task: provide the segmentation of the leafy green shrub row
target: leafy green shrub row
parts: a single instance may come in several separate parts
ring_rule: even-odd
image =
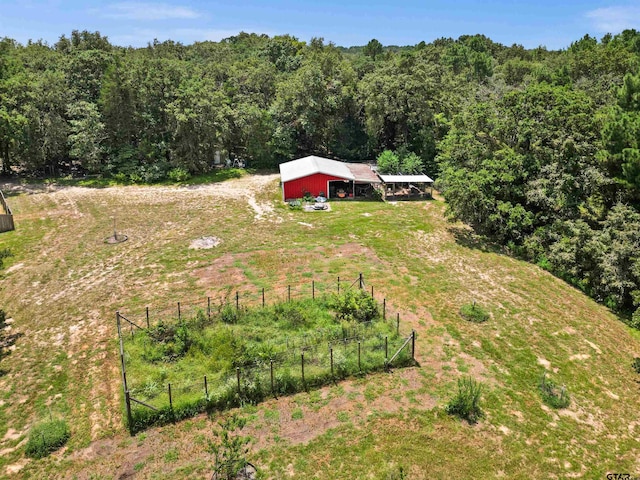
[[[36,425],[30,431],[25,453],[29,457],[37,459],[42,458],[48,455],[59,448],[65,445],[70,436],[70,431],[67,423],[63,420],[53,420]]]

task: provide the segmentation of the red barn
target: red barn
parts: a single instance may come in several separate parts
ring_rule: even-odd
[[[351,198],[359,196],[374,184],[380,183],[378,176],[365,164],[351,164],[315,156],[309,156],[303,158],[280,164],[281,181],[284,200],[303,198],[307,192],[315,197],[322,196],[329,198]]]

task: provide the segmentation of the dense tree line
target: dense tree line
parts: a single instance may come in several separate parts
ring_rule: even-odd
[[[187,46],[171,41],[150,43],[145,49],[116,47],[97,32],[76,31],[51,46],[37,41],[22,45],[8,38],[0,40],[0,159],[2,173],[44,174],[72,169],[133,182],[150,182],[210,171],[217,153],[245,159],[254,167],[275,167],[278,163],[311,153],[351,161],[380,157],[387,170],[422,171],[437,178],[451,216],[561,276],[640,325],[640,89],[640,34],[632,29],[599,40],[586,35],[561,52],[501,45],[480,34],[403,47],[384,46],[374,39],[365,46],[342,48],[315,38],[306,43],[288,35],[272,37],[242,33],[219,42],[202,42]]]

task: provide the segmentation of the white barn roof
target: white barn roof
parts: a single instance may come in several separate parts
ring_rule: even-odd
[[[394,183],[433,183],[432,179],[426,175],[383,175],[379,174],[380,177],[385,184]]]
[[[346,163],[321,157],[313,156],[308,156],[303,158],[279,164],[282,182],[287,182],[319,173],[330,175],[350,180],[355,180],[355,176],[348,167]]]

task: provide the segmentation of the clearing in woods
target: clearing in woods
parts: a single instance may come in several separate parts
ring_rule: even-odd
[[[0,476],[32,478],[209,478],[213,456],[205,450],[215,421],[202,416],[128,437],[124,427],[114,312],[121,308],[167,307],[175,302],[223,296],[229,286],[282,287],[301,278],[351,278],[359,272],[394,304],[388,308],[401,312],[407,329],[417,330],[417,367],[352,379],[317,390],[241,408],[253,441],[250,459],[266,478],[387,478],[402,465],[411,478],[604,478],[607,472],[639,473],[640,423],[637,419],[638,377],[629,364],[640,352],[640,337],[601,306],[538,267],[514,259],[477,238],[461,225],[446,223],[442,200],[400,203],[334,202],[330,212],[293,212],[279,201],[277,175],[250,175],[216,184],[184,187],[120,187],[94,188],[5,185],[18,230],[0,235],[0,247],[14,251],[1,275],[0,305],[13,319],[9,331],[23,334],[0,365]],[[23,450],[30,426],[51,416],[65,418],[71,427],[71,439],[64,449],[41,461],[26,460]],[[442,408],[455,391],[458,378],[469,375],[486,385],[482,404],[486,417],[473,427],[445,414]],[[557,385],[566,385],[572,401],[567,409],[553,411],[542,403],[537,386],[544,371]],[[475,300],[492,315],[483,325],[466,322],[458,315],[459,307]],[[107,246],[114,214],[127,242]],[[195,240],[213,238],[211,248],[189,248]]]

